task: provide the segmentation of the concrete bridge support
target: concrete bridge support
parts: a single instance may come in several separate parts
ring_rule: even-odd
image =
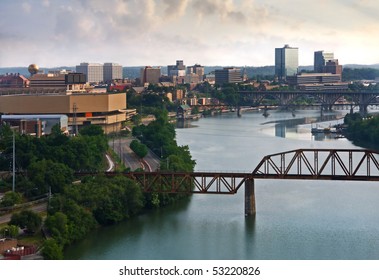
[[[245,217],[252,216],[254,217],[256,213],[255,196],[255,192],[254,179],[249,179],[245,181]]]
[[[364,104],[360,104],[359,107],[359,113],[363,116],[367,116],[368,112],[368,105]]]

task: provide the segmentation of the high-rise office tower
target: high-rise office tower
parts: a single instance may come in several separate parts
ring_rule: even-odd
[[[104,63],[103,67],[104,81],[108,82],[117,79],[122,79],[123,77],[122,67],[120,64],[114,63]]]
[[[215,70],[215,83],[219,85],[222,85],[226,83],[237,83],[242,82],[241,73],[241,69],[232,67],[225,67],[227,68],[219,69]]]
[[[185,76],[185,71],[186,67],[183,62],[183,60],[177,60],[176,63],[176,65],[168,65],[167,68],[168,76],[172,77],[173,76]]]
[[[324,71],[324,67],[326,66],[326,62],[330,60],[334,60],[334,53],[330,52],[321,51],[318,51],[314,52],[314,72],[317,73],[323,73]]]
[[[76,66],[76,71],[77,73],[81,73],[86,75],[86,81],[90,83],[95,83],[104,81],[103,69],[103,65],[99,63],[79,63],[81,64]]]
[[[195,64],[195,65],[187,67],[187,75],[193,75],[193,74],[198,76],[200,81],[203,81],[204,71],[204,66],[198,65],[200,64]]]
[[[323,69],[324,74],[325,73],[328,73],[342,75],[342,65],[339,65],[338,60],[339,59],[332,59],[334,60],[330,60],[326,61],[325,65]]]
[[[142,85],[143,85],[146,83],[152,84],[156,84],[159,83],[159,80],[161,76],[161,68],[159,67],[154,68],[150,66],[146,66],[145,68],[141,68],[140,75],[140,77]]]
[[[275,48],[275,74],[278,78],[278,79],[282,81],[287,79],[285,77],[294,75],[298,73],[298,48],[294,48],[289,46],[290,45],[286,45],[282,48]]]

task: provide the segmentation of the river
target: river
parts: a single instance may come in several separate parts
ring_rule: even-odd
[[[235,195],[194,195],[187,201],[162,209],[154,210],[119,224],[96,230],[86,239],[71,246],[65,252],[66,259],[107,260],[148,259],[152,260],[183,259],[301,259],[379,259],[379,212],[377,208],[379,197],[379,189],[376,182],[351,182],[288,180],[255,180],[255,189],[257,213],[255,218],[244,218],[244,193],[242,189]],[[350,141],[323,135],[311,136],[310,129],[317,121],[320,126],[328,126],[337,122],[347,112],[332,112],[320,120],[318,111],[298,111],[295,116],[288,112],[270,111],[270,115],[266,118],[262,116],[262,112],[246,112],[239,118],[233,113],[198,120],[193,122],[185,128],[177,128],[177,140],[180,145],[188,145],[192,155],[197,162],[196,171],[230,171],[251,172],[265,155],[301,148],[357,148]]]

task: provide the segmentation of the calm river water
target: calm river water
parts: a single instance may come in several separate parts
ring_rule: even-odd
[[[87,239],[68,248],[65,253],[67,259],[125,260],[130,259],[318,259],[379,259],[379,189],[376,182],[351,182],[288,180],[256,180],[255,185],[257,213],[255,219],[244,217],[244,193],[242,189],[235,195],[193,195],[189,201],[147,213],[120,224],[100,229],[92,233]],[[264,155],[301,148],[357,148],[346,139],[325,138],[323,134],[315,138],[310,133],[311,123],[320,122],[318,111],[298,111],[294,117],[291,113],[271,111],[267,118],[263,117],[261,112],[245,112],[239,119],[234,113],[208,118],[204,118],[192,123],[190,128],[177,129],[177,140],[180,145],[188,145],[193,157],[197,162],[196,171],[252,171]],[[335,112],[326,116],[320,127],[336,123],[335,118],[344,116],[345,112]]]

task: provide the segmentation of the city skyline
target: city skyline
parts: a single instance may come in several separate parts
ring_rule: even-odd
[[[117,62],[124,66],[161,65],[171,65],[177,60],[184,60],[186,65],[193,65],[197,63],[202,65],[249,66],[275,65],[275,49],[288,44],[299,49],[299,65],[313,65],[314,52],[322,50],[333,52],[341,64],[370,64],[379,63],[379,59],[377,30],[379,26],[376,16],[379,12],[379,7],[374,0],[321,0],[316,3],[312,1],[287,0],[279,2],[272,0],[265,1],[259,0],[184,0],[180,1],[166,0],[145,0],[139,1],[117,0],[104,1],[100,0],[64,0],[60,1],[40,0],[3,0],[0,12],[0,36],[1,40],[0,67],[20,67],[35,63],[43,67],[72,66],[84,62]]]

